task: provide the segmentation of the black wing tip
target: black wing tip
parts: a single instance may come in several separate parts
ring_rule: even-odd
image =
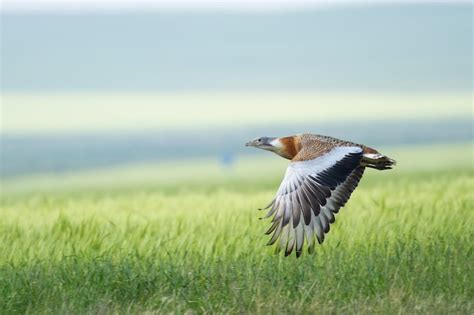
[[[323,243],[325,239],[324,234],[321,238],[321,240],[317,235],[316,239],[317,237],[318,244],[323,244]]]
[[[267,235],[268,235],[275,231],[279,223],[279,221],[277,221],[273,223],[270,227],[265,233]]]
[[[311,216],[310,211],[309,213],[308,211],[309,215],[305,215],[303,216],[304,218],[304,222],[307,227],[311,222]],[[311,210],[312,209],[308,210],[311,211]]]
[[[274,240],[270,239],[266,244],[266,246],[271,246],[275,243],[276,239]]]

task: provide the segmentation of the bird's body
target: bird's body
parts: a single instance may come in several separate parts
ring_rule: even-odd
[[[289,255],[295,249],[297,257],[301,255],[304,243],[307,243],[309,252],[314,251],[316,240],[321,244],[324,240],[324,235],[330,230],[330,224],[335,221],[335,214],[343,207],[358,184],[366,167],[382,170],[391,169],[395,161],[381,154],[376,150],[363,145],[326,136],[310,134],[302,134],[293,136],[278,138],[262,137],[249,142],[246,146],[252,146],[271,151],[291,161],[275,198],[265,209],[270,209],[266,217],[273,216],[271,228],[266,232],[273,235],[268,244],[272,245],[278,241],[277,248],[285,251],[285,255]]]

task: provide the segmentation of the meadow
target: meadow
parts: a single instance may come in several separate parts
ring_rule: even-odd
[[[211,161],[186,161],[156,166],[140,166],[53,176],[28,177],[3,181],[0,216],[0,314],[31,313],[57,314],[158,313],[250,313],[257,314],[280,313],[369,313],[402,314],[409,313],[470,314],[474,312],[474,272],[472,268],[474,227],[474,174],[472,166],[472,143],[451,145],[399,148],[385,151],[400,162],[395,170],[388,172],[368,171],[347,206],[340,212],[323,245],[317,247],[315,255],[285,257],[273,254],[273,248],[265,246],[267,238],[264,234],[270,222],[257,219],[263,214],[256,209],[270,202],[284,172],[285,162],[272,156],[243,159],[232,169],[223,169]]]

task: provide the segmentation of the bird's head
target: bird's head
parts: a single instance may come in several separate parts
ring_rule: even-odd
[[[269,137],[259,137],[246,143],[246,146],[249,146],[259,148],[264,150],[273,151],[273,152],[277,150],[278,148],[278,142],[277,138]]]
[[[246,143],[246,146],[250,146],[273,152],[281,156],[282,157],[290,160],[296,155],[300,148],[299,141],[299,136],[290,136],[288,137],[279,138],[269,137],[260,137]]]

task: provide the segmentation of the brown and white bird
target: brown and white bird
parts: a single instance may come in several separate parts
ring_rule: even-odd
[[[295,249],[297,258],[302,254],[303,246],[306,241],[309,253],[314,252],[316,240],[321,244],[324,240],[325,233],[329,232],[331,223],[335,222],[335,214],[343,207],[358,184],[366,167],[382,170],[391,169],[396,162],[374,149],[363,145],[326,136],[311,134],[302,134],[279,138],[261,137],[246,143],[246,145],[274,152],[284,158],[291,160],[283,180],[274,199],[265,209],[270,209],[265,218],[273,216],[272,224],[266,234],[273,234],[267,245],[272,245],[278,241],[277,251],[284,250],[286,257]]]

